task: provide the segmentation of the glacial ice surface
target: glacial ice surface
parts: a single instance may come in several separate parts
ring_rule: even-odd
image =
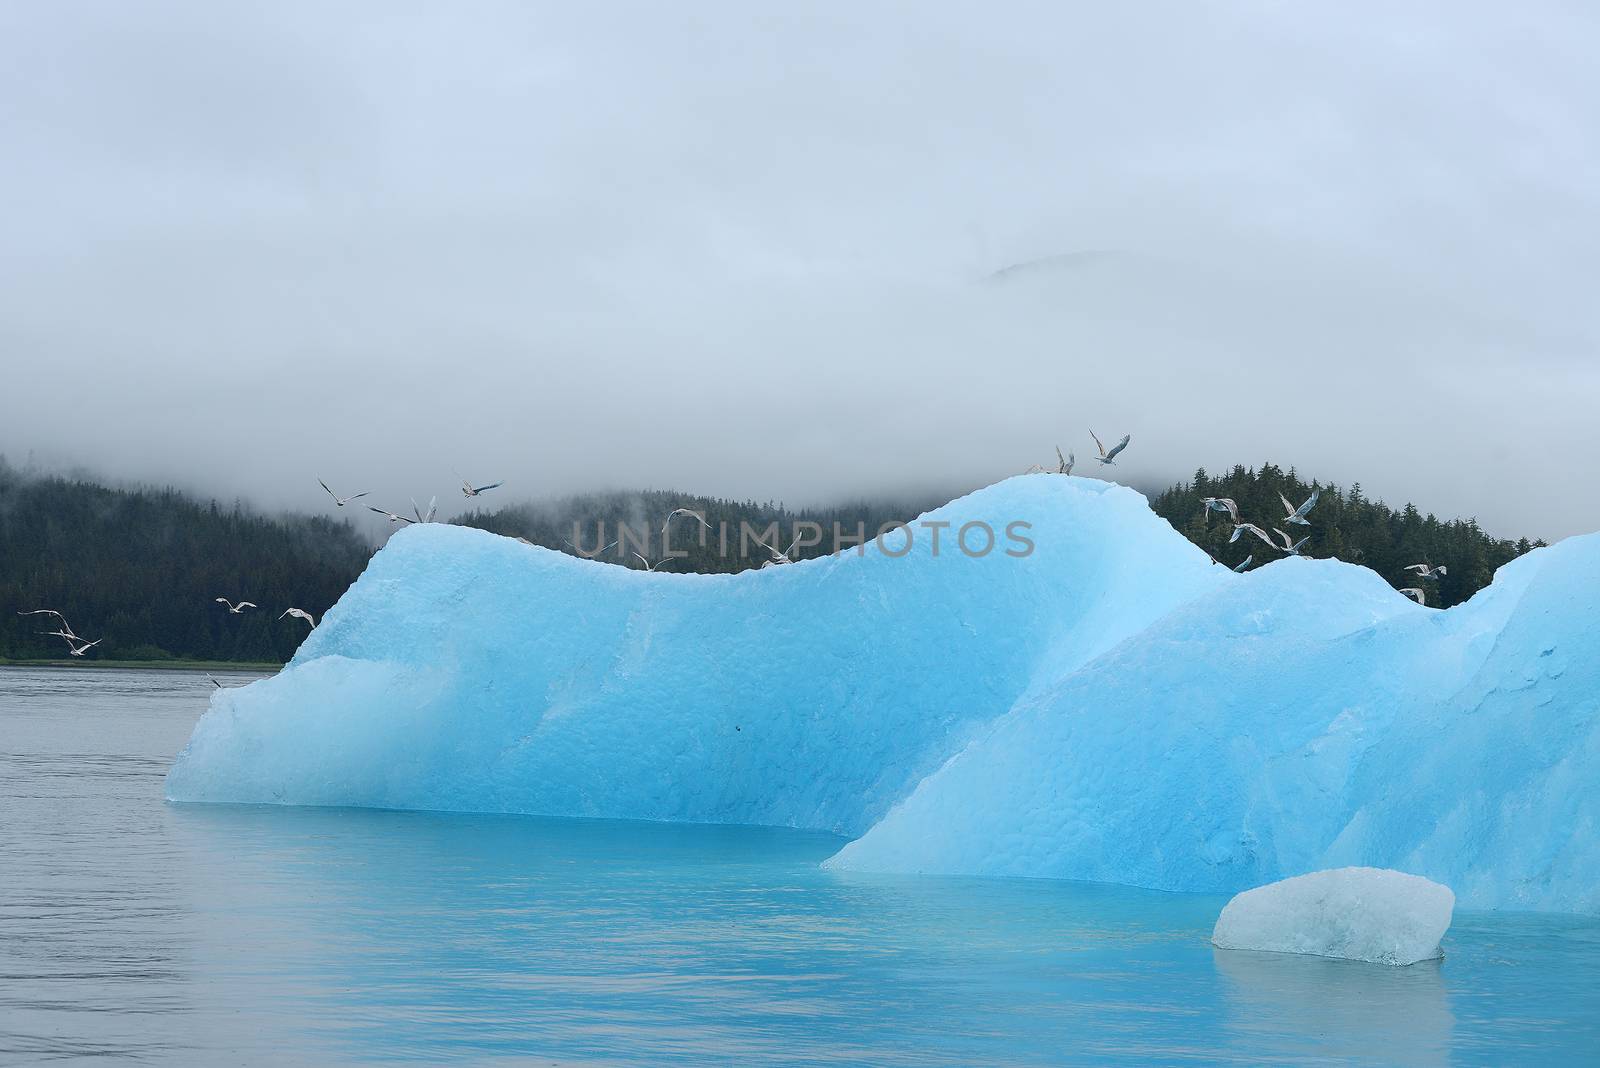
[[[876,548],[736,575],[646,573],[553,552],[477,530],[437,523],[397,532],[276,677],[218,693],[168,779],[172,799],[507,812],[795,826],[858,834],[1038,680],[1081,665],[1182,602],[1225,583],[1229,575],[1150,512],[1142,495],[1088,479],[1035,475],[1011,480],[929,513],[927,521],[954,520],[934,553],[931,529],[915,529],[908,554],[894,557]],[[953,547],[961,524],[986,521],[998,536],[994,551],[978,558]],[[1007,525],[1030,522],[1036,550],[1024,557],[1005,556]],[[891,532],[884,545],[897,554],[904,540]]]
[[[859,835],[827,863],[836,869],[1057,877],[1226,894],[1302,872],[1355,864],[1407,870],[1451,886],[1466,906],[1600,912],[1600,534],[1571,539],[1513,561],[1472,601],[1443,612],[1414,605],[1369,570],[1333,561],[1286,558],[1239,576],[1213,564],[1125,488],[1077,477],[1030,474],[981,490],[925,517],[953,523],[937,556],[924,529],[899,559],[873,549],[733,576],[648,574],[550,552],[473,529],[424,524],[396,534],[277,677],[218,693],[167,778],[173,800],[392,807],[787,825]],[[970,520],[1031,522],[1032,555],[973,558],[949,549],[952,531]]]
[[[1448,888],[1412,874],[1365,867],[1349,867],[1296,876],[1239,893],[1224,907],[1215,926],[1212,943],[1223,949],[1308,954],[1400,966],[1440,957],[1440,942],[1451,922],[1455,898]]]

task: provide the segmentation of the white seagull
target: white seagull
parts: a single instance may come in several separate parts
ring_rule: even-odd
[[[1286,522],[1289,524],[1310,525],[1306,516],[1316,503],[1320,494],[1320,489],[1317,489],[1297,510],[1281,492],[1279,493],[1280,499],[1286,512]]]
[[[1235,543],[1244,532],[1252,533],[1270,547],[1277,548],[1276,542],[1261,528],[1251,523],[1236,523],[1232,534],[1229,539],[1229,544]]]
[[[1402,588],[1398,592],[1412,599],[1420,605],[1426,605],[1426,596],[1423,588]]]
[[[367,495],[368,491],[341,498],[331,490],[325,482],[319,478],[319,483],[332,498],[338,507],[343,507],[349,502]]]
[[[619,544],[617,540],[592,551],[584,550],[569,540],[563,539],[565,544],[580,556],[590,559],[598,557]],[[534,544],[524,539],[519,539],[528,544]]]
[[[674,558],[664,558],[657,561],[653,564],[637,552],[631,553],[644,564],[644,569],[649,572],[654,572],[660,565],[671,563]]]
[[[1227,498],[1206,497],[1202,499],[1204,517],[1208,524],[1211,511],[1224,512],[1229,514],[1233,523],[1237,526],[1239,522],[1238,510],[1235,500]]]
[[[242,601],[236,605],[224,597],[216,597],[214,602],[223,604],[227,607],[230,614],[241,614],[244,609],[250,608],[260,607],[252,602]]]
[[[281,620],[286,617],[293,617],[307,621],[313,629],[317,626],[316,622],[313,616],[309,613],[297,608],[292,607],[287,609],[277,618]]]
[[[74,633],[63,615],[55,610],[44,609],[18,612],[19,616],[46,614],[54,616],[58,620],[61,629],[55,632],[40,632],[64,637],[70,640],[83,640]]]
[[[1301,548],[1309,540],[1309,536],[1303,537],[1297,542],[1291,543],[1289,535],[1277,528],[1271,528],[1283,540],[1283,544],[1275,547],[1290,555],[1298,556]]]
[[[672,520],[679,516],[688,516],[693,518],[706,530],[713,529],[700,513],[687,508],[677,508],[668,514],[662,528],[662,536],[666,537]]]
[[[1404,570],[1415,572],[1420,578],[1436,580],[1439,576],[1448,574],[1447,565],[1431,566],[1425,563],[1407,565]]]
[[[1063,458],[1059,445],[1055,448],[1058,456],[1059,465],[1057,473],[1065,475],[1070,475],[1075,464],[1075,453],[1071,454]]]
[[[417,523],[429,523],[433,522],[436,511],[436,503],[437,499],[436,496],[430,499],[430,507],[425,517],[416,502],[415,498],[411,498]]]
[[[69,651],[71,656],[76,657],[82,657],[87,650],[100,643],[104,639],[97,639],[91,642],[86,642],[81,645],[73,645],[69,638]]]
[[[1120,442],[1108,452],[1091,428],[1091,434],[1099,450],[1098,461],[1104,465],[1114,464],[1115,458],[1129,443],[1132,435],[1124,435]]]
[[[391,523],[399,523],[412,524],[414,520],[386,510],[372,506],[368,506],[370,511],[387,517]]]
[[[476,487],[473,486],[470,481],[463,479],[462,488],[464,497],[471,498],[476,496],[486,491],[502,486],[504,482],[497,482]]]

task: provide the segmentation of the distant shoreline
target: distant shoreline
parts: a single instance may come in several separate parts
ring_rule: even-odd
[[[166,670],[200,672],[216,670],[223,671],[275,672],[283,668],[283,664],[268,662],[223,662],[192,660],[106,660],[44,659],[12,659],[0,658],[0,667],[49,667],[53,668]]]

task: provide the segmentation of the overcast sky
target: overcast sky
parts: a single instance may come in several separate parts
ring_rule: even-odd
[[[1600,22],[1580,5],[1132,4],[983,5],[70,3],[0,4],[0,453],[281,505],[322,507],[316,476],[384,503],[453,492],[455,470],[518,498],[596,487],[663,487],[804,503],[890,489],[985,483],[1101,437],[1133,433],[1120,476],[1139,485],[1265,459],[1446,515],[1477,515],[1491,532],[1552,538],[1598,528],[1600,269]]]

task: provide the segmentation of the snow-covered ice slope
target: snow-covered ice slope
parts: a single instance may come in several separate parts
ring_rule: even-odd
[[[894,558],[875,549],[733,576],[650,574],[562,555],[468,528],[420,524],[395,535],[277,677],[218,693],[167,780],[173,800],[426,808],[791,825],[859,833],[1034,683],[1076,668],[1178,605],[1233,578],[1150,513],[1142,495],[1088,479],[1032,474],[987,488],[924,517],[954,521],[934,556],[930,529],[915,529],[910,554]],[[978,519],[999,535],[995,551],[979,559],[952,548],[957,528]],[[1034,553],[1007,557],[1006,526],[1031,522]]]
[[[1411,605],[1364,568],[1298,558],[1274,563],[1174,610],[1152,627],[1016,707],[961,751],[870,831],[828,862],[833,868],[1039,876],[1112,881],[1168,890],[1227,892],[1318,869],[1357,864],[1403,869],[1448,885],[1465,905],[1600,912],[1600,534],[1532,552],[1501,569],[1493,585],[1468,603],[1441,613]]]
[[[1401,966],[1439,958],[1441,940],[1451,923],[1455,897],[1448,888],[1412,874],[1364,867],[1349,867],[1297,876],[1240,893],[1226,904],[1215,926],[1212,941],[1218,948],[1306,954]]]
[[[1231,892],[1319,869],[1361,864],[1411,871],[1452,887],[1463,904],[1600,912],[1600,535],[1572,539],[1514,561],[1474,600],[1443,613],[1411,604],[1370,571],[1332,561],[1282,559],[1239,577],[1213,565],[1127,489],[1080,478],[1032,474],[992,486],[930,514],[932,520],[1032,523],[1033,555],[972,558],[948,548],[935,558],[924,529],[905,558],[855,553],[735,576],[648,574],[563,556],[475,530],[428,524],[397,533],[277,677],[218,693],[167,780],[172,799],[496,811],[788,825],[862,834],[828,863],[836,868],[1078,878],[1176,890]]]

